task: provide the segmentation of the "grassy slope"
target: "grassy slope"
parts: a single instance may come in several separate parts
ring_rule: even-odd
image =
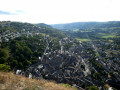
[[[89,41],[89,39],[77,38],[75,39],[78,41]]]
[[[42,80],[31,79],[17,75],[15,75],[12,73],[0,72],[0,87],[1,89],[10,90],[76,90],[76,88],[69,86],[64,85],[66,84],[56,84],[55,82]]]
[[[115,34],[111,33],[112,34],[106,33],[98,33],[97,32],[96,37],[104,39],[113,38],[117,37],[116,36]],[[86,37],[87,38],[76,38],[76,40],[81,41],[88,41],[90,40]]]
[[[113,33],[109,34],[110,33],[105,34],[107,33],[98,33],[98,35],[96,36],[103,38],[114,38],[115,36]]]

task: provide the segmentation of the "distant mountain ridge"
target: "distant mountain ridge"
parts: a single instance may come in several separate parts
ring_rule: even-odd
[[[53,28],[51,26],[44,23],[39,23],[36,25],[43,27],[50,27]]]
[[[108,22],[76,22],[72,23],[60,24],[56,24],[50,25],[54,28],[60,29],[64,30],[68,30],[79,29],[85,29],[98,28],[106,28],[110,27],[108,28],[113,27],[120,27],[120,21],[110,21]]]

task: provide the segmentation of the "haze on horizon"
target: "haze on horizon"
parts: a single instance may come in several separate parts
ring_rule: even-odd
[[[0,21],[8,21],[6,20],[15,21],[25,22],[34,23],[40,23],[53,24],[64,23],[77,22],[94,21],[120,21],[120,0],[2,0],[0,4]]]

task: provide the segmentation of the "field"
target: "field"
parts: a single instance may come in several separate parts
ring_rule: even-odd
[[[80,38],[76,38],[77,41],[89,41],[89,39],[86,39],[82,38],[84,39]]]
[[[115,36],[115,34],[111,33],[113,34],[106,33],[108,34],[104,33],[99,33],[98,32],[97,37],[104,38],[114,38]]]

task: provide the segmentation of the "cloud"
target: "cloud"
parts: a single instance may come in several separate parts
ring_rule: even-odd
[[[0,18],[1,16],[0,20],[5,20],[20,21],[33,23],[37,23],[42,22],[50,24],[61,23],[75,22],[84,21],[107,21],[120,20],[120,0],[1,0],[0,7]],[[8,7],[5,7],[6,6]]]
[[[0,15],[16,15],[16,13],[12,13],[7,11],[4,11],[0,10]]]
[[[25,13],[25,11],[21,10],[16,10],[17,13]]]

